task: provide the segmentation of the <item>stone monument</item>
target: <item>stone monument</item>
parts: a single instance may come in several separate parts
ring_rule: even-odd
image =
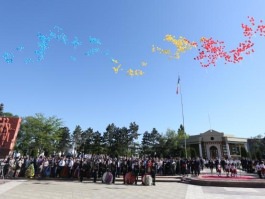
[[[16,140],[17,136],[20,126],[21,122],[21,118],[17,117],[0,117],[0,158],[3,158],[11,152],[12,152],[16,143]]]

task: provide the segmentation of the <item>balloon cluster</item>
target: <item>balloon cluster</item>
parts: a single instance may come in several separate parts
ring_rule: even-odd
[[[58,26],[54,26],[52,30],[47,34],[38,33],[37,36],[38,40],[37,44],[38,48],[34,52],[36,58],[28,57],[24,59],[24,64],[28,64],[36,62],[40,62],[44,60],[48,50],[51,42],[56,41],[72,48],[76,49],[85,43],[85,42],[80,41],[76,35],[71,41],[68,36],[64,33],[62,28]],[[99,38],[89,36],[87,42],[89,46],[87,50],[84,53],[84,55],[89,57],[100,53],[104,55],[110,59],[112,63],[117,64],[113,68],[114,73],[116,74],[124,70],[118,60],[112,58],[109,52],[102,48],[102,43]],[[14,53],[9,52],[5,52],[2,56],[5,62],[9,64],[14,63]],[[139,76],[144,74],[143,70],[137,69],[133,69],[129,68],[126,72],[129,76]],[[21,52],[25,50],[25,46],[21,45],[15,48],[16,52]],[[77,57],[71,54],[70,59],[72,61],[78,61]],[[145,67],[148,64],[146,63]]]
[[[248,55],[254,52],[253,45],[254,47],[254,43],[252,40],[255,35],[258,34],[261,36],[265,36],[265,25],[263,25],[263,21],[261,20],[260,20],[258,25],[256,25],[254,17],[247,16],[250,24],[249,25],[245,24],[241,24],[241,27],[243,31],[243,35],[246,39],[244,41],[239,43],[237,47],[229,51],[224,50],[226,46],[225,45],[223,41],[213,40],[212,38],[206,39],[208,38],[202,38],[201,40],[202,46],[201,44],[201,49],[197,49],[199,50],[199,55],[195,58],[193,59],[201,61],[200,62],[201,66],[206,67],[213,65],[215,66],[216,64],[217,59],[223,59],[225,60],[225,64],[229,62],[232,63],[237,63],[243,60],[243,55]],[[207,60],[204,63],[203,60]]]
[[[265,36],[265,26],[261,19],[257,25],[253,17],[248,17],[249,24],[242,24],[241,26],[245,40],[239,43],[237,47],[229,51],[225,50],[226,46],[224,41],[214,40],[211,36],[210,38],[202,37],[200,39],[200,47],[198,47],[198,43],[190,41],[184,37],[175,38],[175,36],[168,34],[164,36],[164,41],[168,42],[174,46],[174,50],[168,49],[164,49],[160,47],[153,45],[152,50],[153,53],[157,52],[166,55],[171,59],[179,59],[181,54],[186,52],[195,48],[198,50],[198,55],[193,59],[198,61],[202,67],[208,67],[212,65],[215,66],[217,61],[220,59],[224,59],[225,63],[237,63],[243,60],[243,55],[248,55],[254,52],[253,48],[254,44],[252,40],[255,35]],[[141,76],[144,74],[143,67],[147,66],[147,62],[143,60],[137,69],[129,68],[123,68],[120,62],[112,57],[109,52],[102,48],[102,42],[98,38],[89,36],[86,42],[81,42],[76,35],[71,41],[59,26],[54,26],[52,30],[50,30],[48,34],[37,33],[38,42],[37,44],[38,48],[34,52],[36,58],[28,57],[23,60],[27,64],[43,61],[52,41],[56,41],[76,49],[82,45],[86,44],[90,45],[84,53],[85,56],[89,57],[98,54],[102,54],[109,58],[113,65],[112,69],[115,74],[123,72],[129,76]],[[14,58],[15,56],[13,52],[5,52],[2,56],[5,62],[9,64],[14,63]],[[25,46],[21,45],[15,48],[15,51],[19,53],[25,50]],[[78,61],[76,56],[70,55],[70,61]]]
[[[126,74],[132,77],[133,76],[142,76],[144,73],[142,69],[132,69],[130,68],[126,70]],[[122,64],[120,64],[118,60],[112,59],[112,62],[117,65],[113,67],[113,70],[115,74],[116,74],[121,71],[123,71]],[[141,64],[141,67],[143,67],[147,66],[147,62],[143,61]]]
[[[175,53],[173,55],[170,49],[163,49],[159,47],[152,46],[152,52],[158,52],[169,56],[169,58],[173,58],[180,59],[180,54],[192,49],[193,48],[197,48],[199,54],[193,60],[199,60],[201,67],[208,67],[211,65],[216,66],[217,59],[224,59],[225,63],[237,63],[243,60],[243,55],[248,55],[254,52],[253,45],[254,47],[254,43],[252,40],[254,35],[258,34],[261,36],[265,36],[265,26],[262,20],[259,21],[259,24],[256,25],[254,17],[248,17],[250,25],[244,24],[241,25],[245,39],[244,41],[239,43],[237,47],[228,51],[225,50],[226,46],[224,41],[215,40],[211,37],[209,38],[201,37],[200,42],[201,44],[199,48],[197,42],[191,42],[183,37],[179,37],[179,39],[175,39],[175,37],[169,34],[165,36],[164,40],[171,43],[175,45],[176,49]]]
[[[175,52],[173,54],[170,49],[163,49],[159,47],[157,47],[153,45],[152,48],[152,52],[156,52],[156,51],[162,54],[168,55],[170,59],[179,59],[180,57],[180,53],[183,53],[193,48],[195,48],[197,47],[197,43],[195,42],[191,42],[185,38],[181,36],[177,39],[173,36],[168,34],[168,35],[165,36],[164,41],[166,41],[172,43],[176,48]]]
[[[14,55],[12,53],[6,52],[3,54],[3,57],[6,63],[13,63],[13,61]]]

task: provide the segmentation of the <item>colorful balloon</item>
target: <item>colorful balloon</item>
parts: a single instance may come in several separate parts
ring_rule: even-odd
[[[113,63],[118,64],[118,60],[112,59],[112,61]]]
[[[142,70],[138,69],[133,70],[133,68],[132,70],[131,68],[127,70],[127,74],[132,77],[133,76],[142,76],[144,73]]]
[[[27,64],[35,62],[32,60],[34,59],[29,58],[26,58],[24,62]]]
[[[79,41],[78,37],[74,37],[74,39],[71,43],[71,45],[75,48],[83,44],[82,43],[82,42]]]
[[[15,49],[20,52],[24,50],[24,46],[19,46]]]
[[[38,32],[37,36],[38,40],[37,44],[38,48],[33,52],[37,56],[35,60],[34,58],[28,57],[24,59],[24,63],[27,64],[34,63],[34,61],[38,61],[39,62],[44,60],[46,53],[50,46],[50,43],[55,41],[60,42],[61,42],[65,45],[73,47],[75,49],[83,44],[76,35],[72,40],[69,40],[67,35],[64,33],[62,28],[56,25],[46,35]],[[103,44],[102,43],[99,38],[89,36],[88,40],[90,45],[88,49],[84,54],[84,55],[88,56],[92,56],[96,54],[101,53],[106,56],[110,57],[110,54],[108,50],[104,50],[104,49],[98,47]],[[4,58],[5,62],[9,64],[14,62],[14,54],[10,52],[5,52],[2,57]],[[116,64],[116,66],[112,67],[113,70],[115,74],[116,74],[122,71],[121,65],[117,59],[115,59],[111,58],[112,63]],[[141,70],[137,69],[128,69],[127,73],[131,76],[140,76],[144,74],[145,73]],[[20,52],[25,49],[25,47],[21,45],[16,48],[15,48],[17,52]],[[75,56],[71,56],[69,57],[71,61],[77,61],[77,57]],[[140,66],[143,66],[141,67],[147,66],[147,62],[143,61]],[[167,52],[163,51],[161,52],[165,53]]]
[[[180,36],[178,39],[174,38],[176,37],[169,34],[167,34],[164,39],[164,41],[166,41],[172,43],[176,48],[175,52],[173,53],[172,54],[170,49],[167,49],[165,50],[159,47],[152,46],[152,52],[156,52],[156,51],[162,54],[169,55],[169,58],[172,59],[179,59],[180,57],[180,53],[183,53],[190,49],[198,47],[196,42],[191,42],[185,38]]]
[[[92,44],[101,45],[101,43],[99,39],[94,37],[89,37],[89,42]]]
[[[121,66],[121,65],[120,63],[117,67],[113,67],[114,72],[117,74],[118,73]]]
[[[199,49],[199,55],[193,59],[201,61],[200,62],[201,66],[206,67],[213,65],[215,66],[218,59],[223,59],[225,60],[225,64],[228,62],[233,63],[237,63],[243,60],[243,54],[248,55],[254,52],[253,48],[254,44],[252,40],[252,37],[258,32],[260,32],[261,37],[263,34],[263,30],[265,30],[265,26],[261,24],[256,27],[258,28],[255,28],[255,19],[252,17],[248,17],[249,19],[250,25],[242,24],[241,23],[241,27],[243,30],[243,36],[248,38],[242,42],[240,42],[238,46],[236,48],[229,51],[225,51],[225,47],[226,47],[223,41],[214,40],[211,38],[208,39],[204,37],[203,36],[200,40],[201,44],[202,42],[201,49]],[[259,22],[262,23],[262,20]]]
[[[56,32],[59,32],[63,30],[62,28],[56,25],[55,24],[54,29],[58,31]]]
[[[13,61],[14,55],[12,54],[13,53],[5,52],[2,57],[4,58],[5,62],[9,64],[12,63],[13,63]]]
[[[98,48],[92,48],[88,50],[85,54],[85,55],[90,56],[95,54],[99,52],[101,50]]]

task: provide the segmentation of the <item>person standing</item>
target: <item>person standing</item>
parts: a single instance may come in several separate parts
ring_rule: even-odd
[[[122,165],[121,166],[122,173],[123,177],[123,182],[125,185],[125,176],[128,171],[127,162],[128,161],[123,161]]]
[[[143,185],[143,178],[146,173],[146,171],[145,166],[143,161],[141,161],[139,167],[139,174],[141,175],[142,183]]]
[[[119,158],[117,161],[117,176],[119,179],[121,172],[121,161]]]
[[[205,159],[201,157],[200,160],[200,166],[202,171],[203,171],[205,163]]]
[[[64,157],[61,157],[61,158],[58,164],[57,173],[56,171],[57,175],[55,175],[61,177],[62,171],[66,163],[65,162]]]
[[[221,164],[222,170],[225,171],[226,160],[223,158],[222,157]]]
[[[231,168],[231,166],[229,162],[228,165],[227,163],[225,169],[227,176],[228,177],[229,177],[229,173]]]
[[[50,169],[49,165],[49,161],[48,158],[45,157],[43,160],[42,165],[42,171],[40,177],[49,177],[50,175],[50,170],[48,169]]]
[[[110,169],[113,176],[113,178],[112,183],[115,184],[115,180],[117,171],[117,167],[115,161],[113,161],[110,165]]]
[[[154,161],[152,161],[151,174],[153,184],[155,187],[156,183],[155,185],[156,179],[157,167],[157,163]]]
[[[200,175],[200,167],[201,169],[200,164],[200,160],[198,157],[195,161],[194,159],[194,167],[195,175],[198,176]]]
[[[16,161],[16,167],[15,174],[15,178],[19,177],[20,172],[23,164],[23,159],[22,158],[18,158]]]
[[[185,159],[181,159],[180,161],[181,169],[181,173],[183,177],[187,174],[187,161]]]
[[[81,158],[79,165],[79,181],[82,182],[83,181],[84,173],[84,169],[83,158]]]
[[[210,160],[209,161],[209,166],[211,173],[212,175],[213,173],[213,171],[214,163],[212,159]]]
[[[257,162],[256,166],[255,167],[257,173],[260,179],[262,179],[262,175],[261,170],[262,172],[261,162]]]
[[[218,166],[220,163],[219,159],[217,157],[214,164],[215,164],[216,173],[217,172]]]
[[[195,165],[196,160],[193,158],[194,159],[190,160],[190,167],[191,175],[193,175],[195,173],[196,176]]]
[[[98,166],[96,163],[97,162],[94,162],[93,169],[92,168],[93,182],[96,183],[97,182],[98,168],[97,170]]]
[[[139,161],[138,160],[134,160],[136,161],[133,163],[133,167],[132,170],[133,168],[133,173],[135,176],[135,185],[137,185],[139,173],[140,172]]]
[[[68,171],[69,173],[68,174],[68,178],[72,178],[73,172],[73,166],[74,164],[73,157],[70,157],[69,161],[68,162],[68,169],[69,167]]]

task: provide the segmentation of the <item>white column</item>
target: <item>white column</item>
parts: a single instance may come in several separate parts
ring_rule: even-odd
[[[218,159],[221,159],[222,157],[221,144],[217,144],[216,146],[218,151]]]
[[[248,144],[246,143],[244,143],[244,146],[247,152],[249,152],[248,148]]]
[[[229,145],[226,139],[226,142],[227,154],[229,160],[231,158]]]
[[[200,142],[199,145],[199,149],[200,157],[203,158],[202,151],[202,147]]]
[[[209,144],[206,144],[206,148],[205,146],[206,149],[207,159],[210,160],[210,153]]]

